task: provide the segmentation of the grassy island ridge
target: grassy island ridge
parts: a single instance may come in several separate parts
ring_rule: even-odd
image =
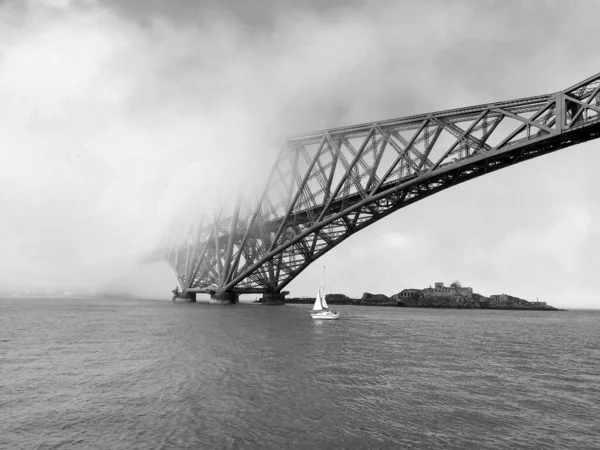
[[[473,292],[472,296],[462,295],[432,296],[416,290],[405,290],[390,297],[383,294],[373,294],[365,292],[361,298],[352,298],[342,294],[327,294],[325,298],[328,304],[333,305],[389,306],[402,307],[425,308],[479,309],[518,310],[529,310],[558,311],[560,310],[544,303],[532,302],[502,293],[502,299],[495,300]],[[315,301],[314,297],[293,297],[286,299],[286,303],[297,304],[311,304]],[[410,295],[402,294],[406,291],[411,291]]]

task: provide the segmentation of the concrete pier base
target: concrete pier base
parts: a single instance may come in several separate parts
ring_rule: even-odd
[[[285,303],[285,297],[287,293],[288,292],[284,293],[264,293],[262,299],[262,304],[265,305],[284,305]]]
[[[172,301],[181,300],[183,300],[187,302],[196,302],[196,293],[174,293],[173,298],[172,296]]]
[[[234,304],[239,302],[239,295],[235,292],[224,292],[220,293],[211,294],[209,302],[211,304]]]

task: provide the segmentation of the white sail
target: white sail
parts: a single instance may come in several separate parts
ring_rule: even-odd
[[[312,319],[335,320],[339,319],[339,313],[335,311],[330,310],[325,299],[325,288],[324,284],[325,276],[325,265],[324,267],[323,280],[322,287],[318,291],[314,306],[311,315]]]
[[[322,308],[324,309],[328,309],[328,306],[326,300],[325,295],[323,295],[321,300]]]
[[[321,292],[319,289],[312,311],[321,311],[323,310],[322,301]]]

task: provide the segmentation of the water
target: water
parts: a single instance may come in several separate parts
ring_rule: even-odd
[[[270,306],[254,305],[219,306],[155,300],[61,299],[0,299],[0,447],[10,449],[141,449],[202,448],[249,449],[379,448],[476,449],[600,449],[600,311],[540,312],[411,309],[340,306],[341,321],[313,322],[305,305]]]

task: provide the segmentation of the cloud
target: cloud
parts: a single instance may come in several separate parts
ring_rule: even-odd
[[[73,2],[72,0],[29,0],[30,5],[39,5],[56,8],[63,9],[64,9],[70,6]]]

